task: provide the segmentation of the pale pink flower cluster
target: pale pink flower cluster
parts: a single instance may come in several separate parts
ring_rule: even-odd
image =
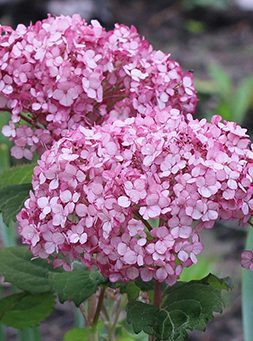
[[[253,271],[253,250],[246,250],[242,252],[241,257],[241,265],[245,268],[250,270]]]
[[[216,220],[237,220],[243,223],[248,221],[253,212],[253,152],[245,129],[231,122],[222,122],[220,116],[214,116],[210,124],[205,120],[194,120],[191,115],[185,115],[175,109],[151,110],[143,117],[129,118],[89,129],[81,126],[75,132],[71,132],[54,144],[52,148],[44,153],[34,171],[33,184],[33,191],[18,216],[19,230],[24,243],[29,245],[34,255],[44,258],[54,259],[55,265],[70,264],[72,260],[78,259],[88,266],[95,264],[110,281],[126,281],[140,278],[144,281],[155,279],[161,282],[174,283],[184,267],[197,262],[197,256],[203,249],[199,233],[203,229],[212,228]],[[155,223],[159,225],[154,228],[150,227]]]
[[[89,25],[76,14],[72,17],[51,17],[28,27],[19,24],[14,31],[10,27],[0,26],[0,109],[11,111],[11,121],[3,130],[4,135],[13,140],[15,145],[12,150],[12,155],[19,159],[23,157],[31,160],[34,150],[42,152],[60,138],[64,136],[68,130],[75,130],[79,125],[90,126],[119,118],[133,117],[139,114],[144,116],[147,111],[156,107],[160,109],[171,108],[179,109],[183,113],[193,113],[196,103],[196,94],[190,72],[184,73],[178,63],[171,59],[169,54],[153,50],[152,46],[142,37],[138,34],[135,28],[116,24],[114,30],[106,31],[95,19]]]

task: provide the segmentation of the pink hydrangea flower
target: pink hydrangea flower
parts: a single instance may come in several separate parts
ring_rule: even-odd
[[[26,27],[21,24],[14,31],[11,27],[0,26],[0,110],[11,112],[11,120],[8,127],[4,127],[3,133],[14,141],[15,146],[12,150],[13,157],[31,159],[33,152],[37,150],[41,153],[55,141],[64,136],[68,130],[75,130],[79,125],[88,126],[98,124],[118,118],[124,118],[140,115],[145,116],[153,107],[178,109],[184,113],[193,113],[196,105],[196,94],[191,73],[183,71],[177,62],[172,59],[169,54],[153,50],[152,46],[132,27],[116,24],[114,29],[108,32],[94,19],[89,25],[77,15],[70,17],[51,17]],[[168,115],[168,110],[163,113]]]
[[[19,230],[24,243],[29,245],[34,255],[57,261],[60,254],[67,262],[78,259],[88,266],[95,264],[110,281],[127,281],[140,277],[144,282],[153,279],[171,284],[175,282],[183,268],[197,262],[197,257],[203,248],[199,234],[200,230],[212,228],[216,220],[236,220],[246,224],[253,212],[253,153],[246,130],[231,122],[222,122],[220,116],[214,116],[210,124],[205,120],[194,120],[191,115],[185,115],[174,109],[167,112],[167,122],[157,107],[144,117],[129,118],[89,129],[81,126],[75,132],[71,132],[54,144],[52,148],[44,153],[34,170],[33,191],[18,216]],[[150,219],[159,219],[159,227],[151,228]]]
[[[253,271],[253,251],[251,250],[246,250],[242,252],[241,257],[241,263],[242,267],[243,267],[252,271]]]

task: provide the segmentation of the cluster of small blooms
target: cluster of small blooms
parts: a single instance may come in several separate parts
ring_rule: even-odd
[[[245,268],[250,270],[253,271],[253,251],[251,250],[246,250],[242,252],[241,257],[241,265]]]
[[[139,277],[144,281],[155,279],[161,282],[174,283],[184,267],[188,267],[197,261],[197,256],[203,249],[199,234],[202,229],[212,228],[217,219],[230,220],[234,219],[243,223],[248,221],[253,212],[253,153],[246,131],[234,123],[221,121],[220,116],[214,116],[210,124],[205,120],[194,120],[190,114],[184,116],[176,108],[169,110],[152,110],[144,117],[129,118],[89,129],[81,126],[77,131],[71,132],[54,144],[52,148],[44,153],[35,168],[33,180],[33,191],[18,216],[19,230],[24,242],[29,245],[34,255],[44,258],[54,259],[55,265],[67,265],[70,260],[79,259],[89,266],[93,264],[97,265],[101,272],[112,281],[135,279]],[[151,227],[153,221],[160,222],[156,228]]]
[[[123,119],[145,114],[148,109],[156,107],[162,109],[166,107],[175,108],[185,113],[193,113],[196,103],[196,95],[192,79],[192,74],[188,72],[184,73],[178,63],[171,59],[170,55],[154,50],[148,42],[138,34],[135,28],[116,24],[113,30],[107,31],[95,20],[89,25],[77,15],[71,17],[51,17],[28,27],[19,24],[14,31],[10,27],[0,26],[0,109],[11,111],[11,121],[3,130],[4,135],[14,141],[15,147],[11,150],[14,157],[31,159],[35,149],[41,152],[65,135],[68,130],[75,130],[79,125],[89,126],[117,118]]]

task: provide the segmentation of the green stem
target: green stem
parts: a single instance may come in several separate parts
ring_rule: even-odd
[[[110,322],[110,319],[109,314],[105,305],[104,304],[103,302],[101,310],[102,311],[106,321],[109,322]]]
[[[253,298],[252,294],[253,284],[253,274],[250,270],[246,269],[242,269],[242,305],[243,325],[244,337],[244,341],[252,341],[253,339],[253,331],[252,327],[253,315]],[[253,230],[251,227],[248,231],[248,233],[246,243],[246,249],[253,249]]]
[[[120,297],[117,302],[116,306],[114,319],[112,325],[112,330],[114,330],[118,321],[121,311],[121,297]]]
[[[89,341],[97,341],[99,340],[98,331],[97,332],[96,328],[92,328],[89,333],[88,340]]]

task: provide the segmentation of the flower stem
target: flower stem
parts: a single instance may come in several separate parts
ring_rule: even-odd
[[[88,319],[84,308],[84,304],[82,303],[79,307],[81,313],[83,317],[85,322],[85,326],[89,325],[88,324]]]
[[[137,219],[141,220],[144,225],[146,226],[149,231],[153,230],[152,229],[152,227],[147,220],[144,219],[139,213],[140,212],[135,212],[134,214]]]
[[[95,294],[91,296],[88,300],[88,308],[87,317],[88,327],[92,326],[93,319],[95,314],[96,300],[97,302],[96,297],[96,295]]]
[[[154,305],[158,308],[160,308],[161,296],[161,286],[160,282],[156,281],[155,280],[154,295]]]
[[[104,287],[106,286],[102,287],[100,293],[96,309],[93,320],[92,325],[94,327],[95,327],[98,321],[99,317],[102,307],[105,293],[106,287]]]
[[[154,294],[154,306],[156,306],[159,310],[160,306],[162,293],[161,292],[161,284],[157,281],[155,281]],[[155,336],[152,336],[150,335],[148,340],[151,341],[155,341]]]

